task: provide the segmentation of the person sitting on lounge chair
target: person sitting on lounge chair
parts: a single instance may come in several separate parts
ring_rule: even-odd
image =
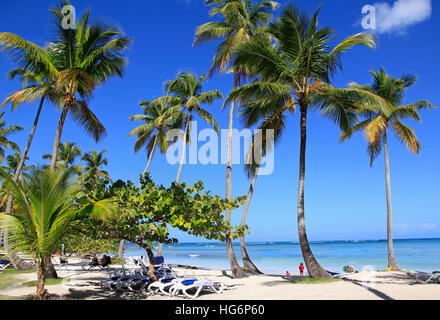
[[[111,262],[110,257],[106,255],[104,255],[102,259],[98,262],[100,267],[100,268],[107,267]]]
[[[92,266],[98,266],[99,264],[98,257],[97,259],[96,255],[94,255],[89,265]]]

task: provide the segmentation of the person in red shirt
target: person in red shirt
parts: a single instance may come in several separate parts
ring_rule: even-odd
[[[286,276],[290,276],[292,275],[288,272],[290,271],[286,271],[286,275],[285,273]]]
[[[304,266],[302,261],[299,266],[300,273],[300,277],[301,276],[305,275],[303,274],[304,270]]]

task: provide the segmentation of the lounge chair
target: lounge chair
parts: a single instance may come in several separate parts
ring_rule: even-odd
[[[5,260],[4,259],[0,260],[0,271],[3,271],[11,265],[11,262],[9,260]]]
[[[433,282],[434,283],[440,283],[440,271],[434,271],[430,273],[425,272],[421,271],[414,271],[410,272],[407,272],[408,275],[415,277],[415,283],[425,284]]]
[[[63,267],[67,270],[68,263],[68,259],[65,257],[60,256],[59,259],[60,263],[59,264],[58,270],[61,270],[62,266]]]
[[[215,281],[207,279],[187,279],[182,281],[177,281],[171,286],[169,291],[172,296],[176,295],[180,291],[187,297],[193,299],[197,298],[202,290],[210,290],[218,294],[222,293],[224,286],[223,282],[219,281]],[[196,288],[196,292],[193,294],[189,294],[188,291]]]
[[[191,272],[191,275],[188,275],[188,271],[185,272],[183,278],[178,278],[176,273],[173,270],[173,274],[168,274],[164,277],[155,282],[151,283],[149,287],[148,286],[148,291],[155,294],[160,292],[165,295],[170,296],[169,289],[178,282],[184,281],[187,280],[192,280],[196,279],[194,272]]]

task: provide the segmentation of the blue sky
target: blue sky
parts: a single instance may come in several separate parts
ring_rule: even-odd
[[[133,46],[128,52],[129,64],[122,79],[114,78],[96,91],[91,103],[93,110],[108,130],[108,136],[97,145],[71,119],[67,120],[61,141],[75,141],[85,151],[106,149],[109,160],[108,170],[113,178],[136,181],[146,164],[146,152],[133,153],[134,138],[127,138],[128,134],[137,124],[127,118],[140,112],[139,101],[161,95],[163,82],[175,77],[179,70],[189,70],[199,74],[208,70],[217,43],[192,48],[195,27],[208,21],[208,9],[201,0],[97,1],[73,1],[78,14],[88,7],[92,8],[92,18],[118,23],[126,34],[134,38]],[[360,134],[344,144],[338,143],[339,130],[333,123],[313,113],[309,115],[308,132],[306,186],[306,224],[310,240],[368,239],[386,239],[386,210],[383,156],[379,157],[371,169],[364,139]],[[440,91],[437,86],[440,67],[437,57],[440,47],[438,40],[440,2],[427,0],[382,1],[378,15],[378,48],[374,51],[364,48],[355,48],[343,57],[344,70],[335,77],[332,84],[342,87],[353,81],[363,84],[371,83],[370,70],[382,66],[392,75],[398,77],[405,72],[418,75],[418,83],[408,91],[406,99],[408,103],[424,99],[440,106]],[[406,122],[416,130],[422,145],[422,154],[412,155],[392,136],[390,143],[391,180],[395,238],[440,237],[440,210],[438,204],[440,173],[438,168],[440,156],[438,126],[440,122],[440,110],[422,113],[422,123]],[[248,237],[249,241],[270,241],[297,240],[296,213],[299,137],[298,116],[291,116],[281,142],[275,150],[275,169],[273,174],[258,178],[248,217],[248,224],[252,233]],[[56,1],[21,1],[1,1],[0,31],[12,32],[41,45],[50,37],[50,22],[48,10]],[[324,3],[319,20],[320,26],[329,25],[335,29],[338,39],[361,31],[362,7],[375,1],[354,0],[350,1],[330,0]],[[59,113],[52,105],[46,103],[30,154],[31,163],[43,163],[40,155],[51,152]],[[183,169],[181,181],[192,183],[202,179],[207,189],[221,195],[225,195],[225,165],[186,165]],[[174,180],[178,167],[166,164],[165,157],[156,153],[150,168],[153,179],[167,186]],[[8,124],[18,124],[30,129],[37,106],[23,105],[14,113],[6,106]],[[6,73],[14,65],[2,54],[0,60],[0,88],[1,99],[20,87],[20,83],[7,80]],[[249,184],[241,165],[233,165],[233,195],[247,195]],[[226,96],[231,88],[231,75],[216,76],[206,84],[206,90],[218,89]],[[220,111],[221,101],[210,107],[221,128],[227,128],[227,111]],[[315,0],[294,2],[313,10],[322,2]],[[28,130],[13,137],[18,144],[24,145],[28,134]],[[182,241],[201,241],[179,232],[172,232]],[[239,224],[241,209],[233,211],[233,223]],[[237,120],[235,127],[242,128],[241,120]],[[199,128],[206,127],[199,121]]]

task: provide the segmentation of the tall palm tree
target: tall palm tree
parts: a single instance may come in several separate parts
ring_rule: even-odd
[[[89,107],[88,100],[96,88],[104,83],[111,77],[117,75],[122,76],[122,72],[126,64],[126,60],[122,53],[129,45],[131,40],[115,27],[98,23],[89,23],[90,10],[86,11],[78,20],[75,28],[63,28],[64,15],[62,11],[62,6],[70,4],[68,0],[63,0],[58,7],[51,10],[53,16],[54,26],[53,30],[54,40],[48,43],[45,49],[14,34],[5,32],[0,33],[0,46],[17,62],[28,70],[35,72],[37,70],[45,74],[45,78],[56,79],[58,88],[63,92],[63,106],[56,132],[51,161],[51,169],[55,169],[61,136],[66,117],[69,111],[74,120],[78,122],[88,134],[98,141],[105,135],[106,131],[104,127]]]
[[[77,146],[75,142],[65,142],[59,145],[59,150],[57,156],[57,166],[67,169],[68,167],[72,166],[75,161],[77,157],[80,157],[82,153],[80,147]],[[41,157],[44,159],[49,159],[53,158],[51,154],[45,154]]]
[[[13,181],[9,174],[0,168],[0,177],[14,197],[15,210],[1,217],[2,226],[6,225],[13,230],[12,240],[14,251],[27,252],[31,253],[36,263],[37,273],[37,284],[36,297],[44,300],[48,295],[45,285],[45,274],[46,266],[57,247],[61,244],[61,240],[67,227],[75,220],[101,217],[112,212],[112,206],[110,201],[104,200],[97,203],[92,203],[79,208],[74,201],[75,196],[80,190],[80,186],[73,181],[71,170],[42,171],[36,170],[32,172],[29,178],[24,180],[20,185]]]
[[[84,173],[78,178],[86,182],[91,182],[92,184],[96,181],[100,179],[104,179],[113,182],[109,176],[107,171],[101,169],[102,166],[108,164],[108,159],[102,155],[108,151],[104,149],[100,152],[93,150],[87,153],[83,154],[81,160],[86,161],[86,166],[81,166]]]
[[[4,111],[0,113],[0,163],[2,163],[4,159],[5,153],[5,149],[11,149],[15,151],[19,150],[18,145],[14,142],[10,140],[9,141],[9,136],[20,131],[24,130],[24,128],[20,126],[14,125],[10,126],[6,126],[6,121],[3,117],[5,113],[5,111]]]
[[[207,76],[203,74],[199,77],[191,72],[179,72],[177,78],[166,82],[165,85],[166,96],[155,99],[152,103],[157,104],[163,104],[171,106],[166,114],[170,115],[178,112],[187,114],[182,116],[182,125],[185,127],[182,139],[182,152],[179,167],[175,181],[177,183],[179,182],[182,169],[185,158],[186,150],[186,143],[190,142],[191,123],[194,112],[198,115],[207,123],[212,126],[217,133],[219,132],[217,121],[206,109],[202,108],[202,105],[212,105],[217,99],[223,99],[221,92],[217,90],[213,90],[205,92],[203,91],[202,84],[207,80]],[[162,252],[163,244],[160,242],[157,252],[157,256],[161,256]]]
[[[212,126],[217,133],[219,132],[217,121],[215,119],[206,109],[202,108],[202,105],[212,105],[216,100],[223,99],[221,92],[217,90],[213,90],[205,92],[203,91],[202,84],[207,80],[207,76],[203,74],[199,77],[191,72],[179,72],[177,78],[166,82],[165,85],[166,96],[155,99],[152,103],[163,103],[173,106],[169,108],[168,114],[172,114],[176,112],[176,110],[186,114],[184,117],[183,124],[185,128],[182,140],[183,148],[179,167],[175,182],[179,182],[186,151],[186,144],[189,140],[189,134],[191,130],[191,121],[194,113],[201,117],[205,122]]]
[[[129,137],[134,135],[138,136],[134,147],[134,152],[138,152],[142,147],[146,147],[148,155],[148,159],[146,167],[143,172],[143,176],[147,172],[157,146],[159,146],[160,153],[165,153],[168,149],[169,143],[166,136],[169,129],[177,128],[181,127],[181,123],[182,115],[179,110],[172,109],[171,113],[168,106],[162,102],[160,103],[154,103],[143,100],[139,103],[143,108],[144,114],[131,115],[130,120],[139,120],[144,122],[144,124],[140,125],[130,132]]]
[[[343,132],[340,140],[343,141],[351,137],[356,131],[362,131],[366,138],[368,145],[367,150],[370,156],[370,166],[384,148],[385,168],[386,195],[387,205],[387,229],[388,251],[388,267],[395,271],[399,269],[394,253],[392,231],[392,213],[389,158],[387,133],[390,128],[400,141],[405,144],[412,153],[419,154],[421,147],[414,130],[401,122],[401,120],[410,119],[421,122],[419,111],[435,108],[435,106],[425,100],[406,105],[401,105],[405,95],[405,90],[414,85],[416,81],[416,77],[411,75],[403,75],[399,78],[395,78],[387,74],[382,67],[379,72],[374,70],[371,73],[374,79],[373,84],[369,85],[359,85],[355,83],[350,84],[351,88],[370,94],[377,95],[384,103],[382,107],[373,106],[367,101],[360,101],[359,106],[359,112],[362,116],[363,120]]]
[[[25,102],[32,103],[39,100],[38,108],[34,120],[27,142],[17,166],[13,178],[16,182],[20,174],[27,156],[39,121],[39,119],[45,99],[49,100],[56,105],[59,104],[62,93],[56,88],[54,79],[47,79],[44,70],[39,69],[35,71],[28,70],[24,68],[17,68],[12,70],[8,74],[8,78],[12,80],[18,77],[22,82],[23,88],[16,91],[9,95],[2,104],[1,107],[2,107],[11,101],[12,109],[13,111],[17,109],[19,105]]]
[[[89,23],[90,10],[86,11],[78,21],[75,29],[64,29],[61,22],[65,18],[60,7],[52,10],[56,24],[56,40],[49,45],[51,53],[54,58],[54,64],[59,72],[58,82],[65,91],[64,105],[56,133],[51,162],[51,170],[55,168],[59,143],[64,123],[68,112],[81,124],[85,131],[98,141],[106,134],[105,128],[90,109],[87,100],[92,94],[95,88],[103,84],[111,77],[117,75],[121,76],[126,63],[123,53],[128,47],[131,40],[115,27],[99,23]]]
[[[280,3],[273,1],[261,1],[256,4],[249,0],[206,0],[207,5],[213,6],[209,14],[212,17],[220,16],[222,21],[211,21],[197,27],[193,46],[200,45],[208,41],[219,40],[223,40],[218,47],[212,62],[209,74],[211,75],[217,70],[221,75],[229,66],[238,46],[246,43],[251,39],[257,37],[266,37],[267,35],[264,31],[264,27],[269,21],[272,15],[272,11],[276,10]],[[232,137],[233,121],[235,105],[232,100],[229,111],[227,149],[226,182],[226,199],[230,199],[232,195]],[[233,277],[238,278],[243,277],[244,273],[238,265],[232,245],[232,240],[227,238],[226,243],[228,258],[230,262]],[[246,70],[242,68],[233,67],[234,77],[233,89],[238,86],[246,79]],[[226,211],[226,220],[231,223],[231,212],[228,208]]]
[[[242,226],[246,225],[246,219],[252,198],[262,159],[266,154],[267,151],[271,151],[276,143],[278,143],[285,127],[285,118],[284,111],[283,108],[280,112],[266,116],[264,120],[259,124],[257,133],[253,135],[249,151],[247,155],[247,160],[244,168],[248,178],[252,178],[242,214],[241,223]],[[246,248],[244,235],[240,237],[240,248],[244,267],[253,272],[258,273],[262,273],[255,265],[250,258]],[[245,109],[251,107],[248,105],[244,105]],[[273,135],[269,135],[272,131]]]
[[[8,74],[9,79],[21,78],[23,88],[9,95],[2,104],[1,107],[11,102],[13,112],[23,102],[33,103],[39,99],[39,104],[31,130],[25,147],[13,175],[13,180],[17,181],[20,176],[36,130],[42,108],[46,98],[56,105],[60,104],[61,91],[56,87],[54,77],[45,71],[44,64],[35,66],[33,71],[29,69],[21,68],[12,69]],[[19,269],[28,269],[32,266],[14,254],[10,253],[9,255],[15,267]],[[19,40],[12,35],[4,34],[0,34],[0,43],[9,37],[15,40],[9,39],[5,47],[11,46],[13,41]],[[9,214],[12,204],[12,195],[10,195],[7,200],[5,212]],[[42,56],[47,55],[47,52],[42,52]],[[5,230],[5,237],[7,237],[7,233]]]
[[[303,257],[310,277],[330,277],[316,260],[310,248],[305,228],[304,195],[307,118],[308,111],[312,108],[320,110],[321,114],[337,123],[342,128],[347,128],[358,118],[352,102],[362,94],[349,89],[337,89],[330,85],[330,78],[341,65],[341,54],[355,45],[360,44],[373,48],[375,44],[374,37],[370,34],[356,34],[345,39],[337,45],[333,45],[334,31],[328,27],[318,28],[318,16],[320,8],[310,17],[307,13],[301,11],[292,4],[287,6],[278,20],[270,25],[267,31],[276,38],[277,44],[273,45],[261,39],[253,39],[246,44],[239,47],[234,64],[237,68],[245,68],[250,76],[258,80],[233,90],[225,101],[225,106],[228,102],[239,100],[248,107],[243,109],[243,115],[246,119],[247,125],[252,125],[269,114],[292,111],[298,106],[300,113],[300,149],[297,218],[299,240]],[[368,96],[364,99],[375,100]]]

